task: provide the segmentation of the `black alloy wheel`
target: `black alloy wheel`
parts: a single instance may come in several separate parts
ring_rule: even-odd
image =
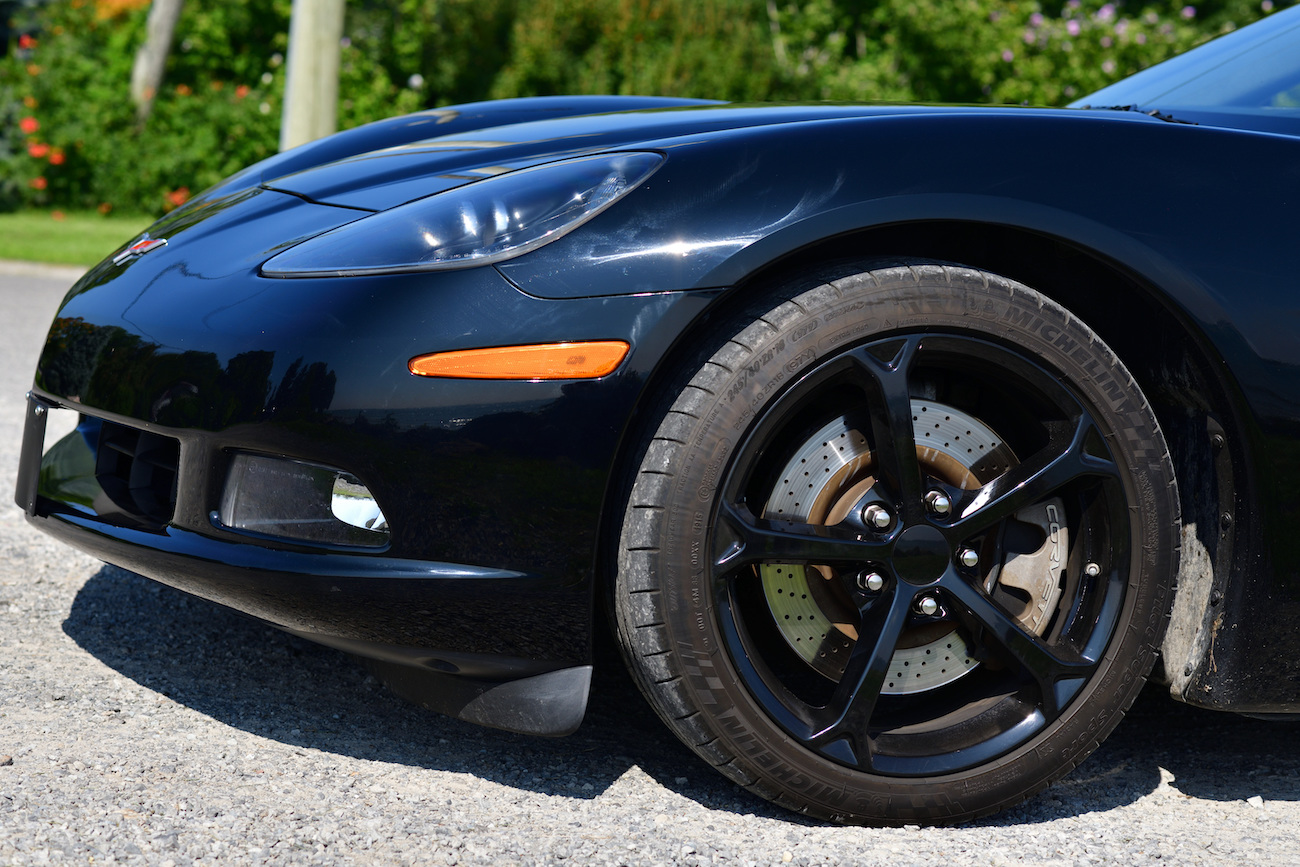
[[[917,263],[854,274],[760,305],[723,328],[725,340],[688,371],[645,450],[625,515],[614,601],[620,637],[635,677],[657,710],[686,743],[740,784],[799,811],[846,822],[959,821],[992,812],[1034,793],[1081,761],[1115,726],[1145,680],[1164,629],[1178,556],[1179,514],[1173,471],[1157,422],[1124,366],[1088,327],[1046,297],[1002,277],[953,266]]]

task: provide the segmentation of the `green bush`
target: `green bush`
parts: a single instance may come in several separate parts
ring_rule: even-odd
[[[348,6],[340,82],[340,128],[403,112],[441,105],[487,100],[495,77],[509,59],[511,27],[519,4],[516,0],[382,0]]]
[[[579,93],[650,94],[703,97],[744,101],[770,99],[777,74],[761,5],[749,0],[584,0],[534,0],[519,9],[511,34],[511,52],[491,88],[492,97]]]
[[[340,74],[340,128],[427,107],[492,98],[575,92],[699,96],[734,100],[823,99],[1061,104],[1293,1],[1225,0],[1158,2],[993,0],[355,0],[348,5]],[[161,91],[146,122],[139,122],[128,92],[131,66],[143,36],[149,0],[20,0],[34,18],[19,22],[0,70],[0,209],[37,206],[88,207],[160,213],[235,170],[273,153],[278,145],[290,0],[232,0],[186,3]]]
[[[847,0],[808,0],[769,7],[774,33],[780,34],[776,58],[790,84],[786,94],[794,98],[915,100],[938,102],[1062,104],[1258,18],[1288,3],[1250,0],[1213,0],[1193,6],[1185,2],[1122,3],[1115,0],[1071,0],[1057,4],[993,0],[881,0],[872,3]]]
[[[143,35],[148,3],[71,0],[42,7],[39,33],[14,43],[0,70],[0,84],[12,93],[10,107],[19,107],[23,150],[6,161],[3,175],[23,191],[25,205],[112,209],[159,213],[183,203],[191,194],[245,165],[275,152],[280,116],[280,69],[290,0],[256,0],[238,7],[244,14],[218,18],[195,3],[188,3],[164,82],[146,122],[139,123],[129,92],[131,65]]]

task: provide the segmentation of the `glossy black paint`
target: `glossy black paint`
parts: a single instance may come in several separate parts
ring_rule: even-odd
[[[709,100],[632,96],[557,96],[474,103],[424,111],[378,121],[314,141],[262,161],[234,175],[195,198],[194,204],[290,176],[298,172],[386,148],[398,148],[412,143],[465,131],[476,131],[558,117],[682,106],[710,104]]]
[[[1174,124],[1134,112],[869,106],[734,107],[604,98],[480,104],[385,121],[284,154],[232,178],[150,229],[168,245],[116,266],[110,259],[93,269],[64,299],[35,375],[35,401],[178,440],[180,480],[173,517],[165,527],[121,521],[63,500],[52,470],[37,483],[30,433],[17,497],[37,525],[103,558],[313,638],[385,661],[493,684],[588,666],[594,600],[608,570],[600,540],[620,516],[623,477],[640,434],[640,417],[720,312],[774,283],[799,282],[899,257],[945,260],[1001,272],[1056,298],[1095,328],[1130,366],[1156,409],[1176,456],[1190,538],[1207,552],[1206,604],[1190,603],[1191,629],[1212,638],[1166,664],[1177,695],[1200,705],[1259,711],[1300,708],[1300,659],[1274,652],[1300,639],[1300,509],[1292,493],[1300,484],[1300,286],[1293,263],[1293,211],[1300,194],[1300,128],[1283,135]],[[471,181],[474,168],[529,165],[583,151],[649,149],[668,155],[662,170],[603,215],[554,243],[496,267],[366,278],[266,279],[258,267],[278,250],[379,209]],[[353,473],[375,492],[393,528],[390,544],[378,552],[318,547],[231,531],[213,519],[233,449],[319,462]],[[621,369],[599,381],[551,382],[431,381],[407,372],[411,356],[443,350],[579,339],[626,339],[633,350]],[[638,108],[599,118],[566,114]]]
[[[96,555],[321,641],[380,658],[419,661],[434,670],[501,679],[588,663],[592,554],[603,491],[623,427],[650,366],[713,293],[675,293],[554,303],[528,298],[489,268],[438,275],[410,275],[369,285],[337,280],[273,281],[257,277],[257,266],[277,245],[266,245],[266,220],[292,234],[301,223],[313,232],[351,218],[349,211],[310,205],[280,193],[253,190],[207,204],[207,220],[169,222],[167,247],[123,265],[102,264],[68,293],[38,367],[35,392],[53,403],[90,410],[96,418],[138,426],[180,441],[180,478],[175,514],[167,527],[126,526],[109,516],[106,523],[62,503],[47,484],[37,512],[49,530]],[[380,553],[316,549],[221,528],[213,519],[233,449],[300,458],[346,469],[365,481],[394,519],[391,544]],[[638,347],[617,374],[592,383],[442,383],[409,374],[407,359],[430,350],[550,340],[558,331],[574,339],[621,336]]]
[[[1271,98],[1291,84],[1298,59],[1294,46],[1300,33],[1300,12],[1288,10],[1256,26],[1236,30],[1181,56],[1177,56],[1122,80],[1071,104],[1076,107],[1112,107],[1135,111],[1150,111],[1178,121],[1240,129],[1295,134],[1295,112],[1274,103]]]

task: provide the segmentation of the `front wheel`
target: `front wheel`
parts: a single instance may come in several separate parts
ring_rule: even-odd
[[[1157,422],[1137,385],[1114,354],[1086,325],[1034,290],[991,274],[945,265],[911,264],[855,274],[769,301],[727,324],[715,349],[687,371],[641,460],[624,517],[614,600],[620,639],[636,679],[658,712],[687,744],[736,782],[787,807],[837,821],[871,823],[966,820],[1018,802],[1074,767],[1114,728],[1145,680],[1163,632],[1178,555],[1179,511],[1172,466]]]

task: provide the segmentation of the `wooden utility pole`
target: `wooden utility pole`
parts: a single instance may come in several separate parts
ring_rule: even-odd
[[[138,50],[134,61],[130,85],[131,97],[137,108],[137,117],[142,124],[150,114],[153,101],[161,85],[176,25],[181,13],[184,0],[152,0],[146,26],[146,40]]]
[[[336,132],[339,69],[344,17],[344,0],[293,0],[290,27],[286,82],[279,150],[285,150]]]

